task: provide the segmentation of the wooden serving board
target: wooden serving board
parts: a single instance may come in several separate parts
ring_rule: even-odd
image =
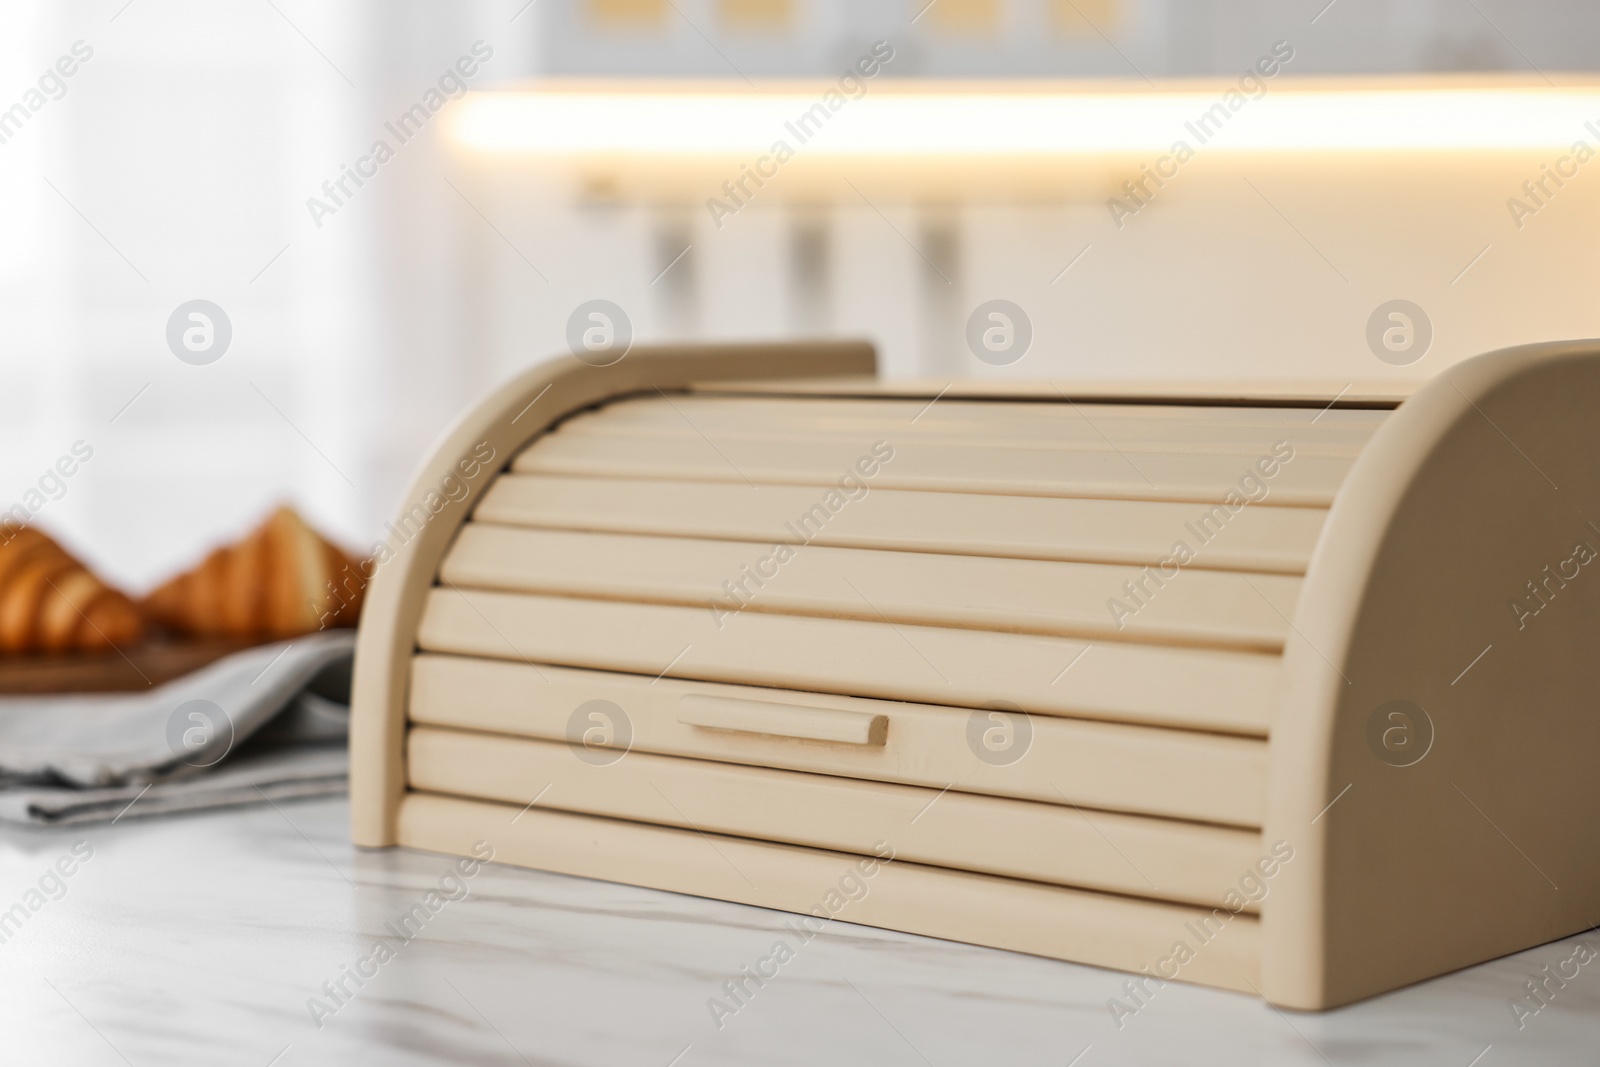
[[[246,640],[185,640],[156,638],[122,650],[99,654],[0,656],[0,694],[19,694],[145,691],[256,643]]]

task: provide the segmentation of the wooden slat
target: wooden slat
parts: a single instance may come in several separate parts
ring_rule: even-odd
[[[640,751],[873,780],[1247,827],[1260,827],[1266,789],[1267,747],[1263,740],[1035,715],[1013,728],[1014,760],[980,759],[984,731],[1000,724],[987,711],[731,685],[425,653],[413,658],[408,712],[414,723],[580,743],[592,726],[603,728],[595,742]],[[706,696],[794,704],[883,716],[889,720],[881,746],[829,743],[686,725],[679,713],[685,701]]]
[[[1080,641],[1051,637],[745,612],[719,622],[709,609],[438,588],[430,592],[417,639],[422,649],[660,675],[973,707],[1009,700],[1029,712],[1246,733],[1264,732],[1279,680],[1280,657],[1256,653]]]
[[[1016,632],[1281,651],[1300,586],[1300,578],[1204,571],[1186,574],[1173,565],[1167,573],[1116,566],[807,546],[752,546],[744,542],[539,530],[472,522],[464,527],[444,562],[441,575],[446,584],[500,590],[684,604],[732,613],[743,610]]]
[[[615,425],[600,419],[573,421],[558,431],[568,439],[633,440],[648,444],[664,439],[707,441],[717,446],[744,447],[744,443],[793,444],[822,441],[853,446],[864,452],[874,441],[892,440],[897,448],[907,446],[988,450],[995,449],[1030,451],[1056,455],[1079,452],[1128,454],[1136,461],[1144,454],[1221,455],[1245,458],[1268,456],[1275,446],[1292,448],[1295,458],[1310,456],[1351,460],[1365,447],[1367,434],[1350,443],[1292,440],[1287,431],[1274,430],[1265,434],[1250,428],[1228,434],[1211,429],[1203,434],[1178,425],[1161,434],[1107,432],[1098,427],[1081,426],[1078,433],[1064,434],[1044,427],[1033,437],[1001,427],[952,428],[938,433],[923,427],[871,424],[845,428],[802,424],[789,426],[751,422],[748,426],[715,428],[683,423],[675,425]]]
[[[1011,401],[1000,399],[960,399],[948,393],[932,404],[937,388],[924,398],[805,396],[725,395],[698,393],[671,395],[668,403],[656,395],[618,400],[599,410],[605,411],[651,413],[671,410],[696,422],[704,415],[743,409],[778,418],[833,418],[892,422],[912,426],[944,421],[955,424],[1056,425],[1087,419],[1098,425],[1119,420],[1144,424],[1179,423],[1237,426],[1303,428],[1318,432],[1321,426],[1371,434],[1391,414],[1386,410],[1280,406],[1248,406],[1215,404],[1068,402],[1056,396],[1033,401]]]
[[[403,845],[458,855],[478,855],[486,842],[500,862],[785,910],[812,917],[789,923],[782,936],[793,953],[829,918],[1127,970],[1154,968],[1182,941],[1192,956],[1178,973],[1182,979],[1246,992],[1259,986],[1260,924],[1255,917],[950,870],[896,860],[871,864],[853,855],[533,808],[518,817],[517,806],[410,792],[401,801],[398,836]]]
[[[1425,380],[1368,379],[1352,381],[1345,377],[1316,381],[1263,378],[1254,374],[1247,379],[1136,379],[1108,380],[1013,378],[914,379],[849,376],[707,381],[689,385],[690,394],[721,396],[867,400],[898,398],[926,403],[936,397],[1012,403],[1058,403],[1068,398],[1074,402],[1158,407],[1195,406],[1293,408],[1362,414],[1393,409],[1414,395]]]
[[[1327,423],[1314,412],[1292,412],[1293,418],[1236,418],[1232,409],[1181,409],[1186,415],[1157,417],[1124,409],[1077,405],[1048,405],[1024,418],[1016,405],[963,405],[960,409],[910,406],[890,411],[859,410],[860,401],[816,401],[798,404],[751,400],[690,403],[666,398],[641,398],[615,403],[564,422],[559,432],[579,436],[705,436],[718,442],[731,438],[799,439],[829,438],[869,444],[876,439],[970,447],[1005,447],[1061,450],[1248,453],[1267,454],[1279,440],[1288,442],[1298,454],[1354,456],[1372,436],[1374,426]]]
[[[613,764],[597,765],[576,759],[567,744],[417,727],[407,737],[409,783],[413,789],[526,805],[535,801],[540,808],[604,816],[867,855],[879,840],[894,840],[898,857],[907,861],[1171,901],[1219,906],[1262,850],[1259,833],[1052,805],[772,769],[748,767],[634,752]]]
[[[871,481],[875,487],[986,494],[1221,502],[1229,498],[1244,499],[1250,484],[1258,480],[1256,453],[1191,455],[1143,452],[1060,452],[888,442],[879,446],[878,458],[893,457],[879,465]],[[560,473],[638,478],[650,477],[763,484],[800,484],[831,487],[873,459],[870,444],[827,441],[771,441],[740,439],[714,443],[704,438],[602,439],[566,435],[558,431],[537,440],[514,459],[513,469],[521,473]],[[1306,455],[1278,468],[1262,506],[1328,506],[1351,463],[1347,458]]]
[[[1002,496],[906,491],[876,488],[817,522],[818,491],[800,486],[752,487],[741,482],[726,483],[505,474],[494,481],[474,514],[483,521],[541,527],[733,539],[771,543],[787,540],[785,524],[795,525],[814,545],[1155,566],[1171,556],[1175,542],[1182,541],[1196,552],[1189,569],[1215,569],[1287,574],[1303,574],[1326,514],[1321,509],[1244,507],[1236,511],[1167,502]]]

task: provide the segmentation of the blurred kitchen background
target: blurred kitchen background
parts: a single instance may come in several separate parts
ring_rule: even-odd
[[[446,4],[419,0],[8,0],[0,10],[0,509],[19,499],[80,439],[94,454],[35,518],[111,577],[139,591],[287,498],[353,549],[371,545],[429,443],[471,399],[516,370],[566,348],[567,319],[581,303],[602,297],[624,308],[639,340],[870,336],[892,376],[1384,378],[1424,376],[1470,354],[1517,342],[1600,334],[1595,216],[1600,165],[1582,171],[1519,228],[1506,203],[1558,153],[1527,147],[1439,153],[1202,153],[1133,222],[1118,229],[1107,211],[1128,164],[1084,158],[1070,177],[1020,197],[1004,182],[895,196],[892,171],[869,188],[764,194],[718,228],[698,195],[652,194],[460,142],[447,108],[329,214],[307,209],[404,112],[480,41],[473,93],[547,77],[832,80],[881,40],[895,50],[875,85],[903,79],[1100,79],[1141,87],[1168,79],[1235,79],[1280,40],[1294,50],[1278,81],[1349,76],[1567,83],[1600,65],[1600,7],[1589,0],[476,0]],[[1026,309],[1035,337],[1025,358],[1006,368],[979,362],[962,340],[969,311],[997,297]],[[1376,360],[1365,339],[1369,315],[1394,298],[1425,308],[1435,336],[1425,357],[1407,368]],[[209,366],[182,363],[167,346],[168,316],[195,298],[221,306],[233,327],[228,351]],[[27,97],[62,57],[75,55],[75,74],[45,84],[37,111]]]

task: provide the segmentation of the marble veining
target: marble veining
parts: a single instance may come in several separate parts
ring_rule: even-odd
[[[452,870],[453,858],[417,852],[354,850],[343,800],[318,800],[62,831],[0,832],[0,915],[20,902],[28,917],[0,926],[0,1060],[8,1064],[294,1067],[313,1064],[641,1065],[645,1067],[781,1064],[1223,1065],[1436,1064],[1445,1067],[1594,1063],[1600,1022],[1600,960],[1587,964],[1536,1013],[1518,1019],[1509,1006],[1540,967],[1571,958],[1578,937],[1323,1015],[1283,1014],[1253,998],[1175,984],[1161,988],[1119,1029],[1107,1005],[1127,979],[1120,973],[837,923],[807,943],[718,1027],[707,1002],[784,936],[786,915],[743,906],[487,864],[461,881],[468,895],[441,904],[408,942],[388,930]],[[348,973],[386,937],[393,952],[358,989]],[[331,997],[322,986],[343,976],[347,996]]]

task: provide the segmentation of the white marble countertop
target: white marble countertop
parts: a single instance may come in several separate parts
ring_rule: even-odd
[[[707,1005],[731,975],[769,952],[785,916],[753,908],[488,864],[466,883],[467,896],[441,905],[409,943],[390,939],[395,953],[339,1005],[321,987],[371,955],[386,927],[424,899],[453,861],[423,852],[355,850],[349,843],[344,801],[315,801],[53,832],[6,831],[0,834],[0,1054],[5,1063],[87,1065],[521,1064],[674,1065],[830,1064],[1225,1065],[1419,1064],[1459,1067],[1600,1063],[1600,971],[1586,967],[1520,1028],[1510,1006],[1531,974],[1572,954],[1573,938],[1325,1015],[1283,1014],[1253,998],[1171,984],[1119,1030],[1107,1005],[1126,979],[1119,973],[837,923],[807,945],[719,1029]],[[314,1022],[310,999],[319,995],[330,1014]]]

